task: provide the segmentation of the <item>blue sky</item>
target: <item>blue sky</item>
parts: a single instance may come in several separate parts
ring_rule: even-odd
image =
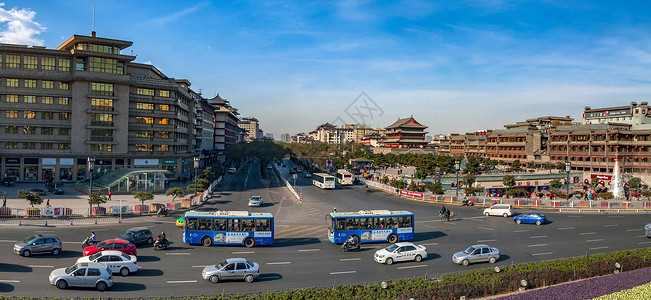
[[[136,61],[152,63],[169,77],[190,79],[194,90],[201,90],[207,98],[219,93],[239,109],[242,116],[255,116],[261,121],[262,129],[279,139],[281,133],[306,132],[325,122],[350,123],[361,120],[375,127],[386,127],[398,118],[412,115],[432,133],[460,133],[499,128],[506,124],[540,116],[572,116],[579,121],[584,106],[598,107],[627,105],[632,101],[650,101],[651,90],[651,1],[503,1],[499,0],[447,1],[119,1],[96,1],[96,31],[98,36],[133,41],[133,45],[122,53],[138,55]],[[68,0],[0,1],[0,42],[43,45],[53,49],[72,34],[89,35],[93,2]],[[376,109],[362,119],[354,111],[368,112],[357,98],[364,91],[367,104]]]

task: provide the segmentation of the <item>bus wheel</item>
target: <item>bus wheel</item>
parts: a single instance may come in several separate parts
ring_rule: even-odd
[[[248,248],[254,247],[255,245],[255,240],[252,238],[249,237],[244,240],[244,245]]]
[[[211,246],[213,242],[211,238],[209,237],[204,237],[203,239],[202,237],[201,244],[206,247],[207,247]]]
[[[398,236],[394,234],[391,234],[388,239],[388,242],[392,244],[396,243],[397,241],[398,243]]]

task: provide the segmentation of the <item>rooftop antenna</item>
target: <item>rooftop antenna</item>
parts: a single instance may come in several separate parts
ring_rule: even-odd
[[[96,37],[95,26],[95,5],[93,5],[92,23],[92,26],[91,37]]]

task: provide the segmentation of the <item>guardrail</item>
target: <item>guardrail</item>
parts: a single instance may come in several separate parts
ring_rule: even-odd
[[[299,202],[301,200],[299,196],[293,187],[280,173],[275,164],[272,165],[278,175],[285,184],[289,190],[295,197]]]

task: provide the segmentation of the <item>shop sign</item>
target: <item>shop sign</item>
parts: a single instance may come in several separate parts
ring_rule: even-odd
[[[20,164],[20,158],[5,158],[5,163],[8,164]]]
[[[42,158],[42,165],[47,166],[55,166],[56,164],[56,158]]]
[[[74,165],[74,159],[70,158],[60,158],[59,160],[59,164],[63,166],[63,165],[70,166]]]
[[[158,159],[134,159],[134,165],[137,166],[158,166],[159,162],[158,163]]]
[[[176,165],[177,163],[177,159],[162,159],[162,165]]]

